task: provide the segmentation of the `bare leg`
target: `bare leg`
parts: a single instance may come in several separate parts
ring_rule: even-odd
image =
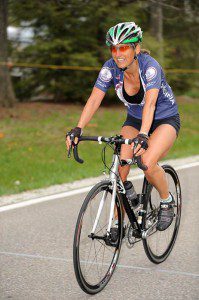
[[[167,124],[163,124],[156,128],[156,129],[151,136],[149,140],[149,146],[148,150],[144,153],[142,157],[143,163],[148,166],[148,170],[144,172],[147,179],[158,191],[162,199],[166,199],[169,195],[168,185],[167,183],[166,176],[164,171],[161,167],[157,165],[157,162],[167,154],[169,150],[173,145],[176,138],[176,131],[171,125]]]
[[[150,137],[149,142],[149,148],[142,156],[143,163],[148,166],[148,170],[144,172],[147,179],[158,191],[162,199],[166,199],[169,195],[168,185],[167,183],[166,176],[164,171],[161,167],[157,165],[158,161],[166,155],[169,151],[173,144],[176,139],[176,131],[171,125],[167,124],[163,124],[158,127],[153,133]],[[132,138],[136,137],[139,132],[134,128],[130,126],[123,126],[121,133],[125,138]],[[121,159],[125,159],[132,158],[133,152],[130,146],[126,145],[122,145],[121,154]],[[124,167],[120,167],[119,171],[122,181],[126,180],[131,166],[126,166]],[[123,209],[123,215],[125,215],[124,208]],[[117,218],[116,213],[114,218]]]
[[[133,127],[131,126],[124,126],[121,131],[121,136],[122,134],[125,139],[132,139],[136,137],[138,135],[139,131]],[[131,159],[133,155],[133,150],[132,150],[130,145],[122,145],[121,150],[121,159]],[[123,182],[127,180],[127,176],[128,176],[130,170],[130,166],[126,166],[122,167],[120,165],[119,170],[120,176]]]
[[[131,126],[124,126],[121,131],[121,135],[125,138],[133,139],[134,138],[138,135],[139,131],[133,127]],[[133,151],[130,146],[131,145],[122,145],[121,150],[121,159],[127,159],[132,158],[133,152]],[[130,166],[126,166],[122,167],[120,165],[119,169],[119,173],[121,178],[123,182],[127,180],[127,176],[128,176],[130,170]],[[116,207],[114,211],[115,219],[117,219],[117,212]],[[123,206],[122,205],[123,216],[125,216],[125,211]]]

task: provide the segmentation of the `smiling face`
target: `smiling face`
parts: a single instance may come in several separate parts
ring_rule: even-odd
[[[131,64],[132,60],[134,57],[136,52],[134,48],[131,44],[118,44],[120,45],[112,46],[110,47],[112,55],[113,58],[119,68],[124,68]]]

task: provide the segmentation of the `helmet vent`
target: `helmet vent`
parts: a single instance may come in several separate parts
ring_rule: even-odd
[[[129,38],[127,39],[130,39],[137,36],[137,33],[133,33],[127,37]]]
[[[118,26],[115,27],[114,35],[114,39],[116,39],[117,34]]]
[[[128,30],[128,28],[127,28],[123,30],[118,37],[118,40],[121,40],[122,37],[126,37],[125,36],[125,35]],[[124,39],[125,39],[126,38],[124,38]]]
[[[122,30],[125,26],[125,24],[121,24],[123,25],[119,28]]]
[[[109,33],[108,37],[111,42],[113,42],[113,40],[110,34]]]
[[[130,28],[126,28],[122,33],[122,35],[125,35],[126,33],[129,29]]]

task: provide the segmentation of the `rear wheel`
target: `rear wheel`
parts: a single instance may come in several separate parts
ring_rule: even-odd
[[[146,200],[144,208],[147,211],[143,219],[143,224],[145,229],[149,228],[153,228],[152,230],[146,238],[147,239],[143,239],[143,243],[146,254],[151,261],[157,264],[163,262],[167,258],[171,251],[175,243],[177,236],[179,228],[181,215],[181,207],[182,203],[180,182],[177,174],[173,168],[168,165],[161,166],[165,171],[169,189],[173,196],[175,201],[174,212],[174,218],[172,223],[166,230],[162,231],[157,231],[155,224],[157,223],[159,207],[160,207],[160,199],[159,194],[155,188],[145,179],[143,189],[143,191],[146,191]]]
[[[82,290],[89,294],[95,294],[101,291],[107,284],[114,272],[118,259],[120,251],[122,239],[122,215],[120,202],[116,196],[116,204],[118,219],[118,237],[117,241],[113,243],[110,236],[107,235],[107,229],[110,211],[110,207],[112,196],[112,188],[111,190],[112,183],[109,181],[102,181],[91,189],[91,190],[86,197],[79,214],[76,226],[73,249],[73,255],[74,267],[77,280]],[[102,199],[104,199],[104,203],[94,235],[90,235],[97,215],[98,209]]]

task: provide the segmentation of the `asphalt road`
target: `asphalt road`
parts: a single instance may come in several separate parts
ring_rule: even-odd
[[[73,269],[72,256],[72,249],[73,237],[76,220],[84,195],[77,195],[71,197],[37,204],[0,213],[0,299],[30,300],[35,299],[56,300],[65,299],[87,299],[91,297],[82,292],[76,281]],[[178,172],[181,181],[183,196],[183,202],[181,226],[177,241],[171,254],[165,262],[159,265],[155,265],[148,260],[140,242],[134,249],[128,249],[124,243],[119,262],[119,266],[104,291],[96,295],[91,299],[133,299],[137,300],[176,299],[199,299],[199,228],[198,224],[199,206],[198,195],[199,189],[198,185],[199,167],[197,166],[190,169],[185,169]],[[140,187],[140,180],[135,184]]]

